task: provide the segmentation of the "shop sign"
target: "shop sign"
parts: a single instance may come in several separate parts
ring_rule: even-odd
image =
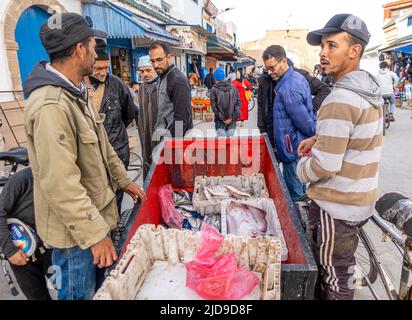
[[[194,30],[189,26],[166,26],[166,30],[171,33],[177,37],[181,40],[181,45],[183,48],[192,49],[200,52],[206,55],[206,37],[200,34]]]

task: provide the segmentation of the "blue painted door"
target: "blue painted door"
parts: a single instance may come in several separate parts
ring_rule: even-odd
[[[40,38],[39,33],[41,25],[51,16],[44,10],[36,6],[32,6],[24,11],[19,18],[15,31],[15,39],[19,46],[18,53],[18,58],[20,70],[20,74],[23,85],[27,77],[37,63],[42,60],[49,60],[49,57],[42,44]]]

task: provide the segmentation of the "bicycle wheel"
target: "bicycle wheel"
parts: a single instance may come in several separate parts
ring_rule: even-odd
[[[388,129],[390,125],[391,121],[390,122],[390,117],[388,113],[389,112],[386,112],[385,123],[385,128]]]
[[[360,241],[359,242],[357,250],[355,253],[356,265],[355,274],[356,280],[356,284],[360,286],[368,286],[368,279],[370,284],[374,283],[376,281],[378,274],[378,269],[373,254],[373,246],[370,240],[365,231],[361,228],[358,235]]]
[[[249,101],[248,106],[248,110],[249,112],[253,110],[255,106],[255,99],[252,97]]]
[[[384,105],[383,110],[383,136],[385,136],[386,132],[386,119],[387,115],[386,108]]]
[[[137,153],[131,152],[130,153],[130,163],[127,171],[136,171],[136,175],[133,177],[132,181],[135,182],[139,179],[143,172],[143,159]]]

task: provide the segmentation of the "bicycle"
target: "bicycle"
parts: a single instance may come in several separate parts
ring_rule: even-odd
[[[389,238],[402,255],[403,260],[399,290],[397,291],[393,283],[389,277],[377,255],[377,252],[372,241],[363,227],[360,228],[358,234],[359,240],[359,244],[355,255],[356,263],[354,281],[354,286],[359,288],[364,287],[368,287],[374,299],[379,300],[381,299],[373,285],[376,284],[379,278],[388,299],[393,300],[397,299],[402,300],[412,300],[412,286],[408,285],[412,269],[412,233],[402,234],[402,231],[395,227],[390,223],[396,220],[401,221],[401,219],[393,216],[390,222],[386,222],[383,216],[381,218],[382,213],[377,213],[376,210],[370,220],[378,226],[385,236]],[[308,218],[309,200],[307,199],[297,203],[296,202],[295,206],[299,214],[300,221],[308,242],[312,241],[308,232]],[[412,225],[412,218],[408,221]]]
[[[5,163],[4,167],[5,171],[5,175],[0,177],[0,186],[4,186],[6,182],[10,179],[10,177],[16,173],[19,165],[28,166],[29,164],[28,153],[26,148],[22,147],[16,147],[9,150],[5,152],[0,152],[0,161],[4,161]]]
[[[391,121],[390,119],[390,115],[388,111],[389,109],[389,98],[384,98],[383,113],[383,135],[384,137],[386,133],[386,129],[388,129],[390,125]]]
[[[139,179],[143,172],[143,162],[142,157],[140,157],[137,153],[133,152],[130,152],[130,163],[127,170],[128,172],[135,171],[136,171],[136,173],[134,177],[132,179],[133,182],[135,182]]]
[[[252,90],[252,96],[248,103],[248,110],[249,112],[253,110],[256,104],[257,92],[257,88],[254,87]]]
[[[405,222],[403,217],[397,212],[393,211],[389,214],[385,211],[377,212],[375,211],[371,219],[376,226],[381,230],[385,238],[389,238],[402,256],[403,261],[402,265],[401,276],[398,290],[396,290],[395,285],[388,275],[379,258],[376,250],[372,242],[363,227],[360,230],[359,237],[362,244],[358,249],[356,256],[358,269],[362,274],[357,280],[357,284],[363,287],[367,286],[376,300],[382,300],[373,285],[379,279],[384,289],[385,294],[389,300],[412,300],[412,287],[409,283],[410,276],[412,272],[412,233],[411,229],[412,219],[410,219]],[[409,224],[409,229],[405,227],[401,227],[402,224]],[[360,253],[361,250],[367,253],[367,257]]]

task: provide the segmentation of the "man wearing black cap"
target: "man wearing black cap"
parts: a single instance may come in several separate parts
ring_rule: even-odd
[[[85,78],[85,81],[88,85],[88,89],[90,97],[97,112],[105,114],[104,126],[106,130],[109,140],[113,148],[127,169],[129,164],[130,152],[128,138],[127,127],[135,118],[137,112],[137,108],[134,103],[133,98],[129,89],[122,80],[114,75],[108,73],[110,64],[106,42],[104,39],[96,38],[96,51],[97,57],[93,69],[93,74]],[[118,210],[121,214],[121,205],[124,192],[119,189],[116,194]]]
[[[382,109],[383,101],[378,83],[374,77],[367,72],[360,70],[360,60],[370,37],[365,23],[358,17],[348,14],[339,14],[331,18],[324,28],[308,33],[307,38],[309,45],[321,45],[320,61],[323,73],[333,77],[336,82],[333,91],[324,101],[318,113],[318,123],[315,137],[302,142],[298,150],[299,155],[304,155],[311,149],[311,156],[305,156],[299,161],[297,171],[299,178],[302,182],[310,183],[307,194],[313,200],[309,212],[309,227],[313,241],[315,258],[319,266],[321,278],[320,282],[323,299],[353,299],[355,286],[353,279],[356,262],[354,256],[358,243],[358,231],[373,213],[378,191],[378,171],[382,141]]]
[[[41,40],[50,57],[51,63],[40,62],[28,77],[24,86],[25,94],[29,97],[25,111],[25,126],[27,137],[29,154],[34,180],[34,195],[35,217],[38,234],[45,244],[53,248],[52,263],[56,272],[58,300],[92,299],[96,288],[96,265],[100,268],[109,267],[118,258],[112,241],[108,236],[109,232],[115,229],[119,220],[115,194],[116,190],[121,189],[128,193],[135,201],[146,198],[143,189],[131,182],[123,164],[109,143],[103,124],[104,117],[96,112],[89,100],[87,91],[82,83],[83,78],[92,74],[96,56],[95,49],[95,36],[106,36],[93,30],[81,15],[74,13],[64,13],[52,16],[43,24],[40,30]]]

